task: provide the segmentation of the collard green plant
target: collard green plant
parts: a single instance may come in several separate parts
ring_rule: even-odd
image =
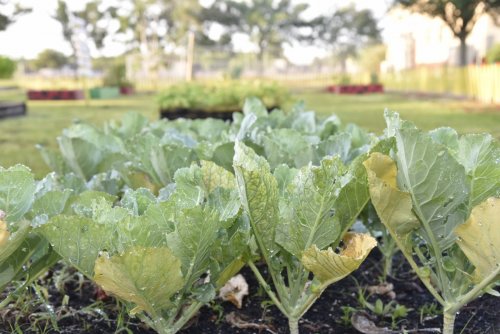
[[[348,275],[358,267],[366,257],[371,249],[376,246],[376,241],[371,236],[346,232],[368,201],[368,193],[360,159],[347,168],[338,157],[325,157],[319,166],[308,165],[298,170],[282,165],[276,168],[273,175],[267,161],[241,142],[236,142],[234,161],[234,167],[242,204],[249,217],[255,239],[261,254],[267,265],[274,288],[274,292],[251,259],[248,264],[274,303],[289,320],[289,326],[292,333],[298,333],[298,321],[327,287]],[[341,242],[340,252],[334,252]]]
[[[382,222],[387,228],[414,270],[431,293],[443,307],[444,321],[443,330],[445,334],[453,333],[455,316],[462,306],[486,292],[497,294],[493,289],[500,277],[500,255],[498,245],[500,241],[500,168],[500,144],[488,135],[467,135],[460,137],[451,129],[440,129],[427,133],[420,131],[409,122],[401,121],[397,114],[385,113],[388,126],[387,134],[395,138],[396,146],[391,156],[375,153],[364,163],[367,170],[371,199]]]
[[[380,277],[383,282],[386,282],[388,277],[392,275],[393,256],[394,257],[398,250],[397,245],[387,229],[380,220],[372,203],[369,202],[359,217],[364,227],[368,230],[370,234],[378,239],[377,247],[382,255],[382,262],[383,264]]]
[[[50,217],[61,213],[66,206],[73,191],[64,187],[56,178],[54,174],[50,174],[41,181],[35,181],[32,173],[26,166],[17,165],[6,169],[0,167],[0,291],[13,281],[20,281],[21,283],[0,306],[6,305],[19,292],[42,274],[59,259],[47,241],[33,232],[33,225],[46,221]]]
[[[105,193],[90,191],[83,193],[73,201],[71,211],[55,217],[37,228],[38,232],[46,238],[64,259],[98,284],[107,292],[126,302],[130,307],[130,313],[137,316],[160,333],[174,333],[181,329],[200,307],[215,298],[216,290],[240,270],[244,263],[243,254],[247,247],[249,232],[248,220],[240,214],[240,204],[234,175],[211,162],[202,162],[200,166],[196,165],[178,170],[175,175],[175,185],[163,201],[156,197],[148,189],[127,190],[117,206],[117,198]]]

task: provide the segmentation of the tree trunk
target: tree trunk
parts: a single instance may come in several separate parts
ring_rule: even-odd
[[[460,41],[459,59],[459,63],[462,67],[467,65],[467,53],[466,36],[462,36],[464,37],[459,37]]]
[[[258,56],[258,73],[260,77],[263,77],[264,75],[265,70],[264,59],[264,51],[259,51]]]
[[[187,54],[186,63],[186,81],[192,81],[193,77],[193,69],[194,57],[194,53],[195,35],[193,31],[189,31],[188,36]]]

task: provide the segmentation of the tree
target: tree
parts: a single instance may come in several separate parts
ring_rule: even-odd
[[[34,69],[38,70],[43,68],[47,68],[58,69],[70,64],[70,60],[67,56],[60,52],[50,49],[46,49],[39,54],[32,64]]]
[[[16,65],[17,65],[15,61],[9,58],[2,56],[0,56],[0,79],[7,79],[12,78],[13,75],[16,69]]]
[[[466,38],[472,30],[477,20],[482,14],[487,13],[496,16],[500,13],[500,0],[409,0],[395,0],[395,5],[400,5],[411,10],[411,11],[441,18],[451,30],[456,38],[460,39],[460,65],[464,67],[467,63],[467,51]]]
[[[63,0],[58,0],[58,4],[55,15],[52,17],[61,23],[63,30],[63,36],[70,44],[75,55],[77,47],[72,39],[72,35],[74,34],[73,28],[71,25],[70,15],[83,19],[86,25],[86,29],[89,36],[92,40],[98,50],[102,48],[104,43],[104,40],[108,33],[108,25],[106,24],[111,18],[114,13],[115,8],[103,8],[101,11],[99,8],[101,4],[101,0],[94,0],[87,3],[82,11],[70,11],[65,1]]]
[[[210,20],[219,23],[227,29],[227,33],[241,33],[246,35],[256,44],[260,71],[262,74],[264,67],[264,56],[266,52],[275,55],[281,55],[283,44],[295,41],[310,41],[312,38],[312,28],[315,24],[315,21],[308,21],[302,18],[304,11],[308,8],[308,4],[295,4],[290,0],[255,0],[251,2],[231,0],[216,0],[207,11]]]
[[[352,57],[356,57],[361,49],[370,45],[380,42],[380,30],[372,12],[368,9],[358,10],[352,5],[340,9],[336,11],[331,15],[322,17],[322,21],[319,34],[321,42],[333,51],[336,58],[340,61],[343,73],[345,71],[347,58]]]
[[[491,64],[500,62],[500,43],[498,43],[494,45],[487,51],[486,56],[486,61]]]
[[[160,56],[166,46],[181,45],[186,41],[186,36],[191,47],[187,48],[192,60],[194,44],[212,45],[213,41],[205,34],[206,24],[204,13],[204,9],[197,0],[125,0],[120,3],[120,8],[115,8],[115,17],[120,23],[120,27],[117,33],[128,37],[126,41],[131,49],[138,49],[141,53],[143,60],[143,71],[148,72],[154,77],[160,62]],[[187,66],[189,73],[193,62]]]
[[[15,19],[19,16],[30,12],[32,10],[27,8],[22,7],[17,3],[13,5],[11,1],[4,0],[0,0],[0,31],[6,30],[9,25],[15,22]],[[8,4],[12,8],[5,8]]]
[[[373,44],[359,51],[359,61],[361,65],[364,70],[370,73],[375,74],[379,72],[381,63],[385,60],[386,56],[386,46],[383,44]]]

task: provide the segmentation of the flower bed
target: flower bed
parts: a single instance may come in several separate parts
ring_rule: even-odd
[[[83,90],[28,90],[28,99],[31,100],[77,100],[84,99],[85,95]]]
[[[135,90],[133,86],[121,86],[120,89],[120,94],[123,95],[133,95],[135,92]]]
[[[368,85],[332,85],[327,87],[327,91],[332,93],[341,94],[360,94],[379,93],[383,93],[384,89],[382,84],[370,84]]]

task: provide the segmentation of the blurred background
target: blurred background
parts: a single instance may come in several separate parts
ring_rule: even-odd
[[[37,141],[51,146],[58,132],[75,118],[97,122],[118,117],[125,111],[134,110],[156,119],[161,108],[198,106],[206,96],[212,96],[211,104],[201,105],[206,109],[215,109],[223,98],[218,95],[231,95],[229,87],[251,85],[252,89],[245,88],[223,108],[238,109],[238,100],[249,92],[264,99],[273,91],[272,106],[285,108],[300,99],[321,115],[338,114],[347,122],[355,122],[375,132],[384,128],[382,112],[386,108],[398,111],[424,128],[448,125],[464,132],[487,131],[500,138],[500,1],[392,0],[325,1],[317,0],[0,0],[0,101],[27,101],[27,117],[0,121],[0,148],[7,153],[0,157],[0,165],[21,161],[29,165],[38,164],[27,153]],[[224,87],[214,94],[213,86]],[[199,87],[212,86],[210,92]],[[39,121],[48,121],[41,127]]]

